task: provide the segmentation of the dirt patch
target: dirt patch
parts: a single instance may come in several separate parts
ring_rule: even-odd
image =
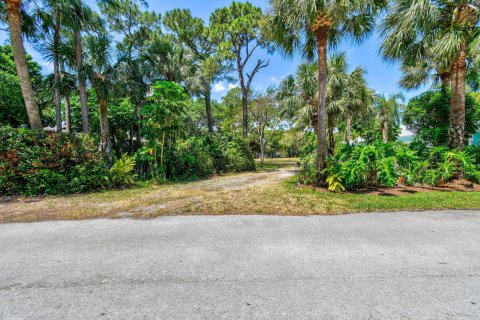
[[[439,191],[448,192],[456,191],[467,192],[480,191],[480,185],[464,179],[457,179],[440,185],[436,187],[424,186],[419,185],[415,186],[409,186],[403,185],[389,188],[387,187],[383,187],[369,186],[346,192],[349,194],[357,194],[379,196],[399,196],[411,194]],[[315,188],[315,191],[320,192],[330,192],[325,188]],[[300,188],[314,188],[311,186],[300,186]]]

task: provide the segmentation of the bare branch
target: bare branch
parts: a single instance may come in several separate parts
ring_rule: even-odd
[[[247,86],[247,90],[249,90],[253,79],[257,72],[262,69],[267,67],[270,63],[270,60],[263,60],[259,59],[256,64],[256,65],[252,71],[251,73],[247,73],[247,79],[248,77]]]

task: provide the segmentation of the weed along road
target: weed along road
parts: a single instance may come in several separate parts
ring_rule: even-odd
[[[199,216],[163,217],[151,220],[100,220],[6,224],[0,225],[0,319],[315,319],[480,319],[480,211],[444,211],[428,212],[379,213],[336,216],[286,217],[274,216]]]

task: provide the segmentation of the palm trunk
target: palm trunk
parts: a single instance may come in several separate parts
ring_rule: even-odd
[[[321,27],[315,30],[315,34],[317,43],[318,59],[318,105],[317,138],[317,171],[316,184],[319,186],[325,186],[326,182],[326,178],[323,172],[326,167],[326,153],[327,149],[326,136],[326,96],[327,74],[327,49],[328,27]]]
[[[60,18],[58,13],[55,18],[55,22],[53,40],[53,58],[54,80],[54,101],[56,120],[56,131],[61,133],[62,129],[62,118],[61,101],[60,82],[59,49],[60,35],[60,24],[59,20]]]
[[[465,87],[466,65],[466,43],[463,43],[457,57],[454,61],[451,68],[452,81],[452,85],[450,119],[449,144],[450,148],[455,148],[463,151],[464,145],[465,115]]]
[[[206,110],[208,129],[209,133],[213,133],[214,131],[214,123],[212,111],[211,106],[211,98],[210,89],[209,87],[205,93],[205,100]]]
[[[388,141],[388,121],[386,120],[383,121],[382,132],[382,139],[384,143],[387,143]]]
[[[82,125],[83,133],[88,133],[89,131],[88,104],[87,106],[87,88],[85,82],[80,75],[81,70],[83,67],[83,52],[81,35],[80,31],[75,31],[74,35],[75,37],[76,64],[77,69],[77,73],[79,80],[79,92],[81,108],[82,120]]]
[[[346,130],[345,141],[348,146],[350,144],[351,136],[351,116],[350,112],[347,111],[346,116]]]
[[[387,114],[385,109],[384,106],[381,110],[381,117],[382,121],[381,122],[381,126],[380,130],[382,135],[382,141],[385,143],[389,142],[388,141],[388,123]]]
[[[66,131],[67,133],[71,133],[71,128],[72,124],[71,117],[71,103],[70,99],[69,94],[68,92],[63,92],[63,93],[65,100],[65,115],[66,127]],[[65,71],[64,63],[62,61],[60,64],[60,71],[62,75]]]
[[[440,73],[439,73],[441,89],[442,92],[445,92],[450,86],[450,72],[442,72]]]
[[[101,136],[100,147],[101,152],[105,155],[109,155],[111,152],[111,147],[109,127],[108,120],[108,102],[105,98],[101,98],[97,91],[99,109],[100,121]]]
[[[334,129],[334,118],[332,113],[330,111],[327,116],[328,128],[328,132],[329,146],[328,151],[330,156],[333,156],[335,148]]]
[[[68,94],[66,94],[65,97],[65,111],[66,127],[66,131],[67,133],[71,133],[72,131],[71,110],[71,103],[70,98]]]
[[[20,0],[5,0],[7,12],[11,43],[17,72],[25,104],[30,126],[33,130],[42,130],[43,128],[40,117],[39,109],[35,99],[35,94],[33,90],[28,69],[23,42],[21,29]]]

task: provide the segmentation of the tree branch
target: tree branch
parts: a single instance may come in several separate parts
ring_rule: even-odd
[[[270,60],[263,60],[259,59],[256,64],[254,68],[251,73],[247,73],[247,90],[249,90],[253,79],[257,72],[263,68],[265,68],[270,64]]]

